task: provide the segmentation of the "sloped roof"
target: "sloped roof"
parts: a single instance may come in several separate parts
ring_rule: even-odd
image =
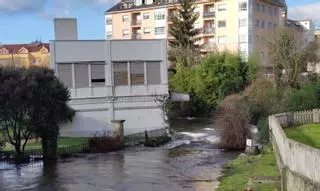
[[[41,50],[44,46],[50,52],[49,43],[31,43],[29,44],[2,44],[0,45],[0,49],[4,48],[8,50],[10,54],[15,53],[13,54],[19,53],[19,50],[24,47],[25,48],[30,52],[37,52]]]

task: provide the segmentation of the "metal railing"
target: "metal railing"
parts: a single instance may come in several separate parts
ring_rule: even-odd
[[[211,17],[215,17],[215,12],[204,12],[203,15],[204,18]]]
[[[132,39],[141,39],[141,34],[140,34],[136,33],[138,34],[132,34]]]
[[[140,25],[141,23],[141,19],[133,19],[132,21],[132,25]]]
[[[215,28],[211,27],[204,27],[203,29],[203,33],[206,34],[214,34],[215,32]]]

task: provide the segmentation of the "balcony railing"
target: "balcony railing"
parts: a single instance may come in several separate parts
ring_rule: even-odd
[[[204,12],[203,15],[204,18],[215,17],[215,12]]]
[[[211,51],[216,50],[217,46],[216,48],[216,44],[212,43],[204,43],[206,44],[202,44],[201,47],[202,50]]]
[[[132,25],[141,25],[141,19],[133,19],[132,21]]]
[[[203,34],[215,34],[215,29],[212,27],[207,27],[203,28]]]
[[[132,34],[132,39],[141,39],[141,34],[137,33],[133,33],[135,34]]]

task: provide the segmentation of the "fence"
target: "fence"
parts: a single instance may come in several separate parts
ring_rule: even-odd
[[[271,141],[273,145],[276,155],[278,167],[281,173],[282,177],[282,190],[320,190],[320,150],[297,142],[288,138],[285,134],[282,128],[286,126],[298,124],[315,123],[319,122],[320,114],[319,108],[314,110],[285,113],[269,116],[269,125]]]

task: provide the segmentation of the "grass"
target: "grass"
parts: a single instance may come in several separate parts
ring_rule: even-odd
[[[286,128],[284,130],[288,138],[289,138],[304,144],[309,145],[316,148],[320,148],[320,124],[308,124],[300,126],[296,127]]]
[[[231,161],[226,165],[226,169],[224,171],[224,176],[220,178],[220,182],[219,191],[243,191],[248,185],[249,181],[251,181],[251,186],[254,191],[275,191],[280,190],[280,183],[279,179],[280,175],[277,169],[276,163],[272,148],[271,146],[268,146],[262,153],[261,155],[253,156],[241,156]]]
[[[58,149],[61,149],[72,146],[75,146],[87,143],[88,142],[88,138],[72,137],[60,137],[58,140]],[[40,150],[41,148],[41,140],[35,141],[37,140],[33,140],[29,143],[27,143],[25,150],[26,151],[36,150]],[[6,144],[6,145],[3,149],[3,151],[14,151],[14,147],[10,144]]]

